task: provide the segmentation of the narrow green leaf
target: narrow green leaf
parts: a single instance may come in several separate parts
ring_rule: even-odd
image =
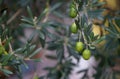
[[[56,51],[57,56],[59,64],[61,61],[62,63],[62,59],[64,58],[64,46],[62,44]]]
[[[40,52],[40,50],[43,48],[40,48],[36,49],[33,53],[29,55],[29,58],[33,57],[35,55]]]
[[[36,45],[30,45],[32,46],[28,47],[30,50],[31,51],[35,49],[36,47]]]
[[[50,10],[52,12],[56,9],[60,7],[62,4],[63,3],[58,2],[60,3],[58,3],[53,6],[52,7]]]
[[[21,21],[28,23],[32,25],[34,25],[33,20],[30,18],[23,16],[22,17]]]
[[[7,47],[11,41],[12,39],[12,37],[9,37],[6,41],[5,45],[3,46],[6,47]]]
[[[7,12],[8,11],[4,11],[1,17],[0,18],[0,23],[2,23],[3,22]]]
[[[15,53],[19,53],[23,51],[23,48],[19,48],[14,51]]]
[[[31,18],[33,19],[33,15],[31,10],[29,6],[27,6],[27,10],[30,17]]]
[[[101,6],[105,4],[105,2],[99,2],[101,3],[97,3],[92,6],[95,7]]]
[[[116,25],[120,28],[120,18],[116,18],[115,21]]]
[[[92,45],[95,45],[101,42],[101,41],[105,40],[106,36],[102,36],[102,37],[97,40],[96,39],[93,43],[92,41]]]
[[[38,16],[37,22],[39,23],[39,20],[40,22],[45,15],[46,15],[49,10],[48,8],[45,8],[43,12]]]
[[[12,56],[12,54],[7,54],[9,55],[5,55],[3,59],[2,65],[7,65],[8,61]]]
[[[54,50],[60,47],[60,44],[58,43],[49,43],[47,49],[50,50]]]
[[[36,33],[36,29],[35,32],[34,30],[30,36],[27,41],[29,42],[33,42],[32,41]]]
[[[43,39],[40,37],[39,36],[39,40],[40,42],[42,47],[44,48],[45,44],[45,39]]]
[[[38,31],[39,37],[44,40],[45,40],[45,35],[42,31]]]
[[[0,67],[0,71],[1,71],[7,75],[13,74],[14,73],[6,69],[1,69]]]
[[[92,0],[93,5],[94,4],[98,2],[98,0]]]
[[[23,59],[20,59],[21,63],[23,64],[26,69],[29,69],[29,67]]]
[[[46,37],[44,32],[43,31],[39,31],[39,29],[37,32],[39,36],[39,40],[43,48],[45,45],[45,41]]]
[[[33,28],[33,25],[26,23],[21,23],[20,26],[26,28]]]
[[[72,47],[68,46],[67,45],[67,49],[70,55],[70,56],[74,56],[78,61],[80,59],[80,55],[79,54],[78,55],[76,51],[75,53],[75,51]]]

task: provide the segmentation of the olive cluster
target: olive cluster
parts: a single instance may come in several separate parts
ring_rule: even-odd
[[[86,60],[88,60],[91,56],[91,51],[88,49],[84,49],[85,47],[84,43],[80,41],[78,42],[76,42],[75,46],[75,50],[80,53],[82,52],[82,57]]]
[[[85,44],[83,42],[79,41],[78,42],[77,41],[75,45],[75,49],[78,53],[82,54],[82,57],[86,60],[88,60],[91,56],[91,51],[90,50],[86,48],[87,49],[83,49],[85,48]],[[76,6],[73,4],[70,5],[70,10],[69,15],[71,18],[75,18],[76,17],[78,13],[77,14]],[[75,33],[74,34],[78,33],[78,29],[79,30],[75,22],[73,22],[70,27],[70,29],[71,33]]]

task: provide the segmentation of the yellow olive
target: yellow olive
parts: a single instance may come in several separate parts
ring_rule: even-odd
[[[92,31],[94,34],[94,36],[98,36],[96,35],[100,36],[98,38],[100,37],[102,33],[101,34],[102,30],[101,32],[102,29],[100,25],[93,24],[92,27]]]
[[[111,10],[120,10],[120,0],[99,0],[99,2],[104,2],[106,3],[102,6],[105,8],[107,8]]]

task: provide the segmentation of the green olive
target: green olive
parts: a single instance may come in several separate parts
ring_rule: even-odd
[[[91,51],[89,49],[85,49],[82,54],[82,57],[86,60],[88,60],[91,56]]]
[[[81,52],[83,51],[84,47],[84,46],[83,42],[76,42],[76,46],[75,47],[76,51]]]
[[[0,55],[4,53],[5,50],[3,46],[1,44],[0,46]]]
[[[70,6],[70,8],[76,8],[76,5],[73,3],[71,3]]]
[[[78,28],[76,24],[75,25],[75,21],[70,27],[71,34],[72,33],[77,33],[78,32]]]
[[[77,15],[77,10],[73,7],[71,7],[70,10],[70,14],[68,15],[72,18],[75,18]]]

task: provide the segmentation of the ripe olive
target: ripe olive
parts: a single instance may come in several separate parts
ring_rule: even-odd
[[[85,49],[82,54],[82,57],[86,60],[88,60],[91,56],[91,51],[89,49]]]

